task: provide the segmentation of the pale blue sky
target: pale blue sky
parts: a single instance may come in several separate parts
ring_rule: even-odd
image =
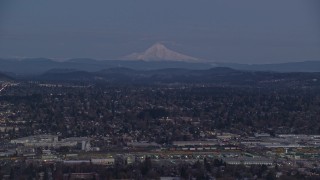
[[[114,59],[130,53],[142,51],[155,42],[162,42],[171,49],[192,56],[213,61],[247,63],[267,63],[312,60],[320,60],[320,0],[315,0],[0,0],[0,57],[37,57],[60,58],[75,58],[82,57],[102,59]]]

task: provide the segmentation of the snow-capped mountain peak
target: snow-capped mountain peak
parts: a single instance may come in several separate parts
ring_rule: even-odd
[[[173,51],[169,49],[162,44],[160,43],[156,43],[150,47],[145,51],[141,53],[134,53],[129,55],[122,58],[120,59],[127,60],[135,60],[154,61],[163,61],[161,60],[170,61],[182,61],[193,62],[197,62],[199,59],[189,56]]]

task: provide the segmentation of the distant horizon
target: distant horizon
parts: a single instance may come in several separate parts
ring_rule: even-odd
[[[143,61],[144,62],[182,62],[184,61],[170,61],[162,60],[164,61],[158,60],[160,61],[154,61],[138,60],[134,60],[116,59],[101,59],[86,57],[75,57],[65,58],[47,57],[0,57],[0,61],[5,60],[16,60],[20,61],[36,59],[46,59],[51,60],[57,62],[66,62],[70,60],[86,60],[105,61],[117,61],[124,62],[128,61],[135,62]],[[269,62],[253,63],[245,63],[231,62],[213,61],[207,60],[209,61],[201,62],[192,62],[195,63],[199,63],[208,64],[212,63],[231,64],[238,64],[251,65],[255,65],[282,64],[294,63],[313,62],[320,62],[320,60],[299,60],[295,61],[279,62],[273,62],[267,63]],[[186,63],[193,63],[191,62],[184,62]]]
[[[141,53],[142,52],[134,52],[130,54],[128,54],[128,55],[113,59],[99,59],[87,57],[64,58],[60,58],[40,57],[15,57],[9,58],[11,57],[5,58],[1,58],[0,56],[0,60],[3,59],[21,60],[36,59],[46,59],[51,60],[57,62],[67,62],[71,60],[85,60],[104,61],[129,61],[133,62],[137,61],[150,62],[178,62],[207,64],[216,63],[234,64],[255,65],[282,64],[293,63],[312,62],[320,61],[320,60],[302,60],[283,62],[267,63],[261,62],[263,63],[247,63],[229,62],[225,62],[212,60],[198,59],[192,62],[185,60],[164,60],[166,59],[160,60],[162,59],[154,60],[134,59],[125,59],[126,56],[134,54]],[[146,49],[147,50],[158,44],[163,45],[163,43],[159,42],[155,42],[155,43]],[[178,53],[184,53],[182,52],[175,52]],[[196,57],[191,57],[194,58],[198,58]],[[199,60],[199,62],[195,61]],[[184,55],[186,54],[181,54]]]

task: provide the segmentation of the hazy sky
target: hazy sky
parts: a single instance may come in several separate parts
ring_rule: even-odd
[[[135,52],[139,52],[144,50],[155,42],[162,42],[169,48],[188,55],[204,59],[221,62],[258,63],[267,63],[312,60],[320,60],[320,0],[315,0],[0,0],[0,57],[37,57],[60,58],[80,58],[84,57],[102,59],[114,59]]]

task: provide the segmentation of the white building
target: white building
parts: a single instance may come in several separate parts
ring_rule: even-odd
[[[113,158],[105,158],[103,159],[91,159],[91,163],[93,164],[100,165],[114,165],[115,161],[115,159]]]
[[[244,165],[273,165],[273,160],[271,159],[260,157],[240,157],[238,158],[224,158],[223,160],[226,164],[237,165],[243,164]]]
[[[176,146],[182,147],[185,146],[214,146],[220,144],[216,141],[173,141],[173,145]]]
[[[60,142],[57,135],[37,135],[35,136],[31,136],[20,138],[13,140],[11,140],[11,143],[16,144],[22,144],[27,147],[51,147],[55,148],[64,147],[74,147],[80,144],[81,146],[81,150],[87,151],[91,150],[91,146],[90,143],[91,139],[90,138],[82,137],[75,137],[63,139]]]

